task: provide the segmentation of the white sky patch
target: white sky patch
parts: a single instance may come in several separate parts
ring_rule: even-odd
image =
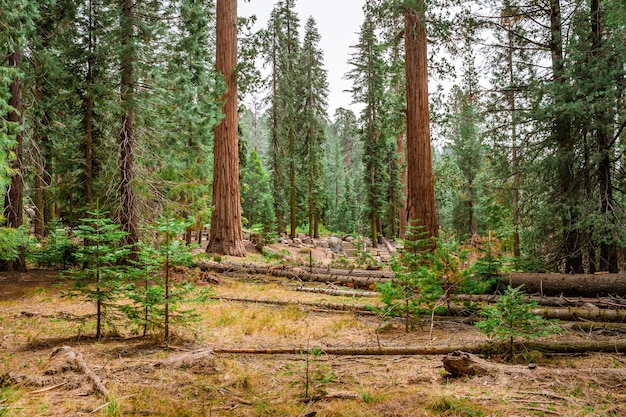
[[[351,108],[356,111],[356,106],[352,104],[352,93],[345,91],[352,88],[351,82],[343,78],[351,69],[347,62],[354,50],[350,47],[357,44],[359,30],[364,18],[362,10],[365,0],[296,0],[295,10],[300,20],[300,37],[304,36],[304,26],[311,15],[316,21],[318,29],[321,36],[320,47],[324,52],[324,66],[328,72],[329,95],[328,100],[328,115],[332,120],[335,110],[340,107]],[[269,15],[278,0],[238,0],[238,13],[240,17],[257,16],[256,28],[266,28]]]

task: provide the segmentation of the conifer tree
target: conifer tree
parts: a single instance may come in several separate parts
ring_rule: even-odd
[[[386,146],[386,140],[383,117],[384,113],[385,81],[386,66],[382,54],[382,48],[376,36],[374,21],[370,15],[366,14],[365,20],[361,27],[359,42],[355,47],[356,51],[349,62],[354,67],[348,74],[348,78],[353,81],[353,95],[355,102],[363,103],[365,107],[362,113],[362,128],[364,175],[369,227],[373,245],[378,244],[378,238],[385,201],[385,193],[381,192],[386,172],[384,165],[386,161],[381,156],[385,154]]]
[[[3,213],[0,217],[4,222],[4,226],[13,229],[18,229],[23,223],[24,171],[23,163],[24,135],[24,59],[24,52],[27,40],[31,36],[34,29],[33,20],[37,12],[37,3],[26,0],[5,1],[2,6],[4,27],[0,35],[3,63],[0,69],[2,73],[0,88],[0,109],[3,113],[0,137],[1,152],[6,153],[0,159],[0,174],[9,174],[10,178],[0,180],[0,185],[6,184],[7,188],[0,195],[4,195]],[[14,260],[0,260],[0,270],[11,271],[26,271],[25,254],[25,247],[20,246]],[[3,166],[10,162],[9,171]]]
[[[239,187],[239,167],[237,85],[236,73],[237,51],[237,0],[217,0],[216,27],[216,68],[225,78],[227,90],[223,97],[224,101],[223,111],[225,117],[215,129],[213,189],[213,208],[210,237],[206,253],[216,253],[235,256],[246,256],[246,251],[243,244],[241,209]]]
[[[361,213],[359,209],[358,194],[353,191],[357,189],[362,189],[363,180],[362,169],[362,145],[358,133],[358,121],[352,110],[339,108],[335,111],[334,120],[329,129],[325,146],[325,167],[328,198],[327,226],[331,231],[357,233]]]
[[[270,95],[268,99],[271,103],[268,112],[268,118],[270,133],[269,153],[271,161],[272,192],[274,201],[274,210],[276,215],[278,231],[283,232],[286,228],[285,216],[287,212],[287,206],[281,195],[287,186],[286,168],[285,164],[286,146],[281,130],[281,110],[279,96],[279,81],[283,67],[279,61],[281,46],[282,17],[277,6],[272,10],[268,25],[267,36],[268,40],[265,46],[266,63],[271,67],[269,83]]]
[[[203,224],[208,223],[210,215],[212,152],[213,127],[219,122],[221,115],[219,98],[223,93],[223,85],[217,81],[213,71],[215,48],[212,35],[213,25],[212,15],[214,8],[211,1],[182,0],[177,5],[177,10],[172,12],[174,22],[164,35],[168,45],[163,68],[151,70],[159,98],[152,111],[160,116],[162,122],[152,128],[164,132],[164,140],[157,142],[154,147],[157,151],[154,159],[162,164],[159,181],[166,201],[173,210],[171,214],[184,219],[194,217],[194,227],[200,235]],[[190,244],[192,226],[186,229],[186,240]],[[174,150],[177,158],[170,158]]]
[[[282,0],[277,3],[272,12],[269,23],[268,32],[269,41],[265,51],[266,61],[271,65],[270,84],[270,119],[271,127],[270,151],[272,162],[271,176],[272,175],[275,210],[280,231],[284,229],[289,218],[290,237],[296,237],[297,219],[297,157],[296,134],[299,107],[298,92],[300,79],[297,75],[297,67],[300,48],[299,35],[299,20],[295,10],[295,0]],[[287,191],[289,196],[286,202],[284,196]]]
[[[323,145],[325,137],[324,122],[326,118],[328,87],[326,71],[323,67],[323,52],[319,48],[320,36],[314,19],[310,17],[307,21],[305,28],[304,40],[301,48],[297,71],[302,80],[302,88],[298,114],[299,118],[299,153],[302,157],[302,177],[306,183],[306,197],[309,228],[309,237],[319,237],[319,221],[324,211],[325,203],[325,194],[323,186]]]
[[[478,106],[480,102],[480,92],[478,88],[478,78],[474,62],[475,58],[470,45],[467,41],[464,51],[464,59],[462,85],[453,87],[451,93],[451,110],[452,114],[449,121],[450,129],[449,135],[451,139],[450,147],[456,160],[456,164],[462,172],[464,177],[463,189],[459,199],[455,218],[457,235],[463,239],[471,238],[478,232],[478,204],[479,200],[478,189],[478,176],[483,166],[483,155],[482,134],[479,130],[479,123]]]
[[[260,224],[265,234],[272,234],[275,230],[275,220],[273,198],[271,192],[270,176],[264,168],[257,152],[254,148],[250,154],[243,174],[242,189],[242,205],[243,215],[247,220],[250,228]]]

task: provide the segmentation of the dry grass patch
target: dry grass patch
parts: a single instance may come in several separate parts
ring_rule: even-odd
[[[31,287],[8,288],[0,299],[0,373],[13,372],[42,376],[54,347],[68,344],[75,348],[114,394],[110,404],[96,413],[91,412],[109,401],[85,390],[79,373],[68,371],[62,375],[69,384],[36,394],[41,387],[12,385],[0,389],[0,417],[61,416],[97,416],[232,417],[284,416],[299,417],[315,411],[317,417],[551,416],[626,416],[624,386],[608,386],[600,380],[580,380],[559,376],[558,369],[625,368],[626,360],[622,354],[595,354],[580,356],[533,356],[540,366],[554,369],[553,378],[533,379],[489,375],[481,377],[450,379],[444,375],[440,356],[331,356],[324,353],[324,347],[439,346],[479,342],[485,339],[472,326],[446,322],[437,324],[430,335],[429,325],[408,334],[404,332],[402,322],[342,312],[323,311],[297,304],[280,306],[248,302],[217,301],[193,304],[203,319],[187,328],[175,328],[176,337],[166,350],[157,335],[146,338],[106,338],[98,342],[88,338],[93,334],[92,306],[60,297],[61,290],[38,282]],[[237,298],[342,303],[366,303],[361,299],[291,291],[287,281],[271,279],[248,282],[220,277],[221,283],[214,287],[216,296]],[[213,355],[184,366],[161,366],[165,359],[203,349],[236,348],[283,348],[302,348],[306,353],[287,355],[253,355],[227,354]],[[576,340],[600,337],[594,334],[570,334],[561,336]],[[347,393],[346,398],[332,398],[335,393]],[[313,401],[303,402],[304,396],[315,397]]]

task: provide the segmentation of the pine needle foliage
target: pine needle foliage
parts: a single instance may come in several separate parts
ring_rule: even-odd
[[[18,256],[20,248],[23,244],[28,231],[23,226],[19,228],[0,227],[0,260],[5,261],[9,261],[14,259]],[[5,220],[0,214],[0,225]]]
[[[112,325],[109,313],[118,309],[118,301],[122,295],[126,267],[120,264],[121,259],[130,253],[130,249],[121,243],[127,233],[120,230],[120,226],[107,217],[107,213],[98,209],[87,212],[91,217],[81,219],[81,223],[75,233],[75,237],[82,240],[83,244],[78,251],[78,259],[83,265],[82,269],[71,270],[67,271],[68,276],[74,280],[75,286],[71,292],[96,305],[96,338],[101,338],[103,334],[103,325],[105,321]]]
[[[54,220],[49,223],[47,228],[46,239],[41,241],[37,248],[33,248],[31,256],[33,261],[40,266],[57,267],[64,269],[77,264],[77,257],[78,245],[72,241],[69,231],[68,232],[58,220]]]
[[[126,286],[126,295],[133,303],[123,307],[125,313],[142,332],[143,336],[147,335],[149,330],[162,335],[166,343],[170,340],[171,332],[171,325],[183,325],[196,321],[198,316],[193,309],[180,309],[180,304],[195,300],[190,295],[194,290],[193,284],[189,282],[177,282],[172,279],[171,268],[175,266],[188,265],[190,260],[189,249],[183,242],[177,239],[192,222],[170,218],[160,218],[153,227],[158,239],[157,246],[142,244],[139,253],[139,260],[130,271],[134,280]]]
[[[413,321],[418,319],[443,293],[442,287],[436,276],[433,266],[432,239],[427,237],[419,228],[413,228],[408,232],[415,237],[404,241],[404,250],[400,256],[391,260],[391,267],[395,275],[393,280],[377,285],[377,290],[381,292],[381,300],[384,305],[378,312],[386,316],[397,316],[405,318],[405,330],[409,332]]]
[[[534,338],[552,335],[562,331],[555,320],[548,320],[538,315],[532,313],[532,309],[538,304],[534,301],[529,301],[524,298],[525,294],[521,286],[516,288],[509,286],[505,292],[494,306],[486,306],[480,314],[487,319],[476,323],[476,327],[483,333],[499,342],[504,343],[512,357],[515,352],[515,345],[520,340],[530,340]]]

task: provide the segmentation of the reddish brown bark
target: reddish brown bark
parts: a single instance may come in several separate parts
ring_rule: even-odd
[[[227,86],[227,90],[223,97],[224,103],[223,108],[224,118],[215,129],[214,150],[213,193],[213,208],[210,237],[206,253],[216,253],[234,256],[245,256],[246,252],[244,246],[241,220],[241,205],[239,189],[238,144],[238,120],[236,66],[237,56],[237,0],[217,0],[216,61],[216,70],[223,74]]]
[[[406,59],[405,70],[406,74],[407,134],[407,216],[410,224],[421,228],[425,238],[438,236],[438,225],[436,215],[430,134],[428,89],[427,44],[425,14],[426,6],[424,0],[412,0],[406,2],[405,13],[405,47]]]
[[[133,76],[135,58],[132,47],[133,37],[133,21],[135,17],[134,0],[122,0],[123,15],[124,21],[123,28],[125,32],[124,51],[122,58],[121,93],[121,100],[124,111],[122,117],[119,141],[120,153],[119,163],[120,185],[120,211],[119,215],[121,230],[128,232],[125,243],[134,246],[139,240],[139,235],[135,192],[133,183],[136,176],[134,164],[135,154],[135,134],[134,130],[135,120],[134,110],[135,106]],[[130,257],[136,257],[135,253]]]
[[[11,177],[10,182],[5,198],[3,214],[5,218],[5,226],[11,228],[19,228],[23,223],[23,196],[24,188],[22,167],[23,151],[23,136],[21,132],[16,135],[15,158],[12,164],[14,172]],[[8,113],[7,118],[7,122],[14,123],[18,126],[22,124],[22,113],[24,109],[23,96],[23,85],[22,80],[16,77],[13,81],[10,87],[10,92],[11,96],[8,103],[14,110]],[[24,247],[21,247],[17,259],[6,261],[0,261],[0,271],[18,271],[25,272],[26,268]],[[12,67],[19,67],[23,61],[23,51],[17,50],[8,57],[8,65]]]

